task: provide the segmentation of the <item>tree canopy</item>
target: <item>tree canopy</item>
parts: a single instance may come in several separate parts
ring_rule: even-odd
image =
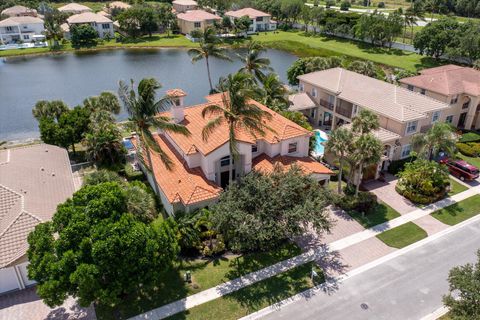
[[[97,40],[99,36],[97,31],[90,25],[86,24],[82,24],[84,25],[73,26],[70,31],[71,31],[71,41],[72,47],[76,49],[93,47],[97,45]]]

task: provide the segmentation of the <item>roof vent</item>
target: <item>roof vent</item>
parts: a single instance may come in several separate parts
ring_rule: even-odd
[[[45,171],[45,170],[42,166],[40,169],[41,171]]]
[[[56,173],[52,172],[52,176],[55,176],[55,174]]]

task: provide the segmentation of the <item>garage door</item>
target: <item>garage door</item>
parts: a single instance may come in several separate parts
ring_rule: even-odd
[[[28,262],[25,263],[17,265],[24,284],[27,287],[32,285],[35,284],[35,281],[28,279],[28,273],[27,268]]]
[[[10,267],[11,268],[0,269],[0,293],[2,293],[17,289],[19,289],[19,286],[14,268]]]

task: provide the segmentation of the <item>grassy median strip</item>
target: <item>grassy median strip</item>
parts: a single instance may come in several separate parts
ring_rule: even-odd
[[[450,182],[451,190],[448,194],[449,196],[453,196],[454,195],[462,192],[468,190],[468,188],[464,185],[451,178],[450,177]]]
[[[365,228],[370,228],[374,226],[388,221],[396,218],[400,216],[398,212],[386,204],[384,203],[378,203],[372,211],[364,215],[355,211],[349,212],[350,216],[351,216]]]
[[[480,195],[476,195],[466,199],[437,211],[433,212],[431,215],[435,218],[444,223],[448,225],[453,225],[457,224],[474,216],[480,213]]]
[[[133,294],[127,297],[125,301],[116,309],[103,305],[96,305],[96,315],[99,320],[122,318],[127,318],[161,306],[213,287],[220,284],[237,278],[241,276],[261,269],[279,262],[301,254],[300,248],[294,244],[287,243],[282,246],[269,252],[246,254],[242,256],[236,256],[232,255],[209,259],[184,260],[180,260],[177,264],[174,269],[169,271],[162,275],[157,284],[153,284],[152,288],[146,288],[141,294]],[[186,271],[190,271],[192,276],[192,283],[189,284],[185,282],[183,277]]]
[[[168,318],[177,320],[182,319],[220,319],[224,320],[237,319],[276,303],[315,286],[310,279],[313,264],[319,277],[313,281],[317,284],[324,282],[324,279],[321,270],[312,263],[308,263],[265,280],[256,283],[220,298],[198,306]]]
[[[377,238],[383,242],[388,246],[400,249],[416,242],[428,236],[425,230],[424,230],[412,222],[409,222],[402,225],[389,230],[377,235]]]

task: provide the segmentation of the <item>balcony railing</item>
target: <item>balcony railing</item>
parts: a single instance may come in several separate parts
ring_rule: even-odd
[[[322,99],[320,99],[320,105],[330,110],[333,110],[334,108],[334,104],[329,102],[329,101]]]
[[[352,113],[352,109],[350,108],[337,107],[336,112],[337,113],[348,118],[351,118]]]

